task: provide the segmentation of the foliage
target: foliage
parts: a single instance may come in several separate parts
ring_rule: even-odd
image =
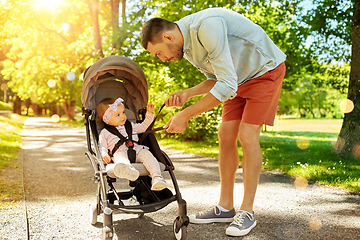
[[[348,79],[340,76],[343,72],[349,72],[349,66],[344,65],[339,68],[331,66],[322,69],[327,69],[327,71],[331,71],[338,69],[339,78],[332,77],[328,78],[330,74],[315,74],[311,75],[307,74],[303,75],[295,75],[290,78],[293,85],[291,90],[283,89],[279,101],[278,114],[294,115],[298,117],[315,118],[339,118],[343,117],[343,112],[340,111],[340,102],[346,98],[346,94],[340,92],[345,91],[344,86],[347,86]],[[327,84],[333,83],[332,88]],[[340,84],[340,86],[336,86],[336,82]]]
[[[302,16],[302,22],[304,22],[308,28],[309,34],[313,40],[310,47],[313,51],[313,54],[324,62],[329,64],[331,61],[344,62],[350,62],[350,58],[351,54],[349,46],[352,44],[351,36],[352,16],[353,6],[354,0],[313,0],[312,3],[314,7],[309,10],[306,14]]]
[[[8,103],[7,103],[0,101],[0,110],[11,110],[12,108],[10,104]]]
[[[319,10],[303,11],[302,0],[233,0],[229,1],[215,0],[164,1],[148,0],[126,1],[126,10],[118,0],[110,1],[86,0],[75,1],[63,0],[52,6],[48,1],[32,0],[1,1],[0,22],[3,27],[0,31],[0,56],[4,69],[1,71],[11,90],[24,100],[30,98],[32,102],[47,107],[49,102],[68,104],[73,101],[78,108],[82,107],[80,99],[82,82],[81,75],[86,67],[98,60],[100,56],[95,46],[94,39],[96,31],[94,24],[94,16],[98,17],[100,45],[103,56],[114,55],[123,55],[135,60],[143,69],[148,79],[150,100],[160,107],[168,95],[175,91],[191,87],[206,79],[197,69],[184,59],[178,62],[162,63],[142,48],[140,41],[140,30],[145,21],[155,16],[175,21],[192,13],[211,7],[223,7],[231,9],[244,15],[261,26],[275,43],[287,56],[287,71],[283,86],[284,91],[295,92],[299,75],[311,74],[311,84],[307,84],[314,92],[318,86],[324,91],[332,87],[343,93],[347,85],[347,71],[335,65],[326,65],[319,62],[317,57],[320,53],[315,43],[309,46],[308,39],[314,37],[315,30],[321,27],[308,27],[317,20],[311,17],[311,11],[320,16]],[[219,107],[191,120],[183,138],[196,140],[204,138],[213,133],[215,137],[221,111]],[[164,109],[159,119],[159,124],[165,124],[169,117],[182,109]],[[344,0],[334,5],[344,13],[349,13],[349,5]],[[340,26],[348,26],[348,16],[344,17],[338,16]],[[71,82],[65,77],[68,72],[75,72],[75,79]],[[47,85],[49,79],[56,80],[56,85],[51,88]],[[342,32],[347,44],[348,28],[343,28]],[[91,7],[98,2],[98,11],[90,11]],[[188,101],[187,106],[195,102],[196,98]],[[324,5],[326,1],[322,0],[317,6]],[[336,34],[336,29],[326,33]],[[303,106],[309,111],[308,104]],[[329,104],[326,97],[324,104]]]

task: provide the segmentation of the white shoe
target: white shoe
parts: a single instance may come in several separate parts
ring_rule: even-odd
[[[114,170],[113,168],[114,174],[115,176],[119,178],[123,178],[127,179],[131,181],[135,181],[139,176],[140,175],[138,170],[135,169],[131,164],[119,163],[115,163]]]
[[[152,183],[152,185],[151,190],[154,191],[160,191],[166,188],[167,188],[167,184],[164,178],[160,175],[155,175],[157,176],[153,176]]]

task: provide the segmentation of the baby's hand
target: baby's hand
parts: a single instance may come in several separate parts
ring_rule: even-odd
[[[147,107],[147,111],[151,113],[154,113],[154,106],[155,108],[154,104],[148,104]]]
[[[106,155],[102,157],[103,163],[105,164],[109,164],[111,160],[110,156],[108,155]]]

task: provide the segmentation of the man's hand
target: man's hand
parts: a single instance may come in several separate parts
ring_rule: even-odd
[[[172,117],[170,119],[166,124],[164,127],[168,133],[180,133],[186,130],[186,129],[189,119],[187,119],[182,116],[182,112],[178,112]]]
[[[168,107],[183,107],[183,106],[188,99],[188,94],[187,96],[186,91],[182,90],[184,91],[177,91],[171,94],[165,101],[165,105]]]

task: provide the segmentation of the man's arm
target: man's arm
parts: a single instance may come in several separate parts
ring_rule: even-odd
[[[204,97],[194,104],[177,113],[171,118],[170,119],[164,127],[165,128],[167,128],[166,132],[175,133],[180,133],[184,131],[186,129],[188,121],[193,117],[197,115],[207,111],[217,106],[222,102],[220,101],[210,93],[207,93]]]
[[[213,87],[215,85],[216,81],[208,79],[191,88],[184,90],[175,92],[170,95],[165,101],[165,105],[168,107],[182,107],[188,99],[193,97],[196,96],[207,94]]]

